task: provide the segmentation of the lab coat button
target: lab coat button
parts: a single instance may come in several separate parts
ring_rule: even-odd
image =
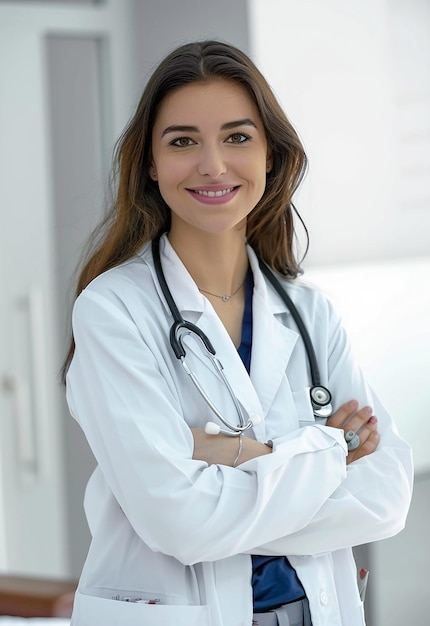
[[[328,601],[328,597],[326,591],[322,590],[320,592],[320,603],[323,605],[327,605]]]

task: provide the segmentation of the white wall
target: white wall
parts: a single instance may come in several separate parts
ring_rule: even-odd
[[[318,286],[336,303],[336,307],[341,314],[357,358],[365,372],[367,379],[395,419],[401,435],[412,445],[416,473],[430,472],[430,458],[428,446],[430,439],[430,319],[430,257],[425,257],[383,262],[325,266],[311,269],[305,273],[304,280]]]
[[[430,73],[427,68],[430,55],[430,4],[423,0],[250,0],[251,22],[251,49],[302,138],[310,160],[310,170],[298,202],[311,232],[310,264],[391,258],[430,254],[428,234],[430,225]]]

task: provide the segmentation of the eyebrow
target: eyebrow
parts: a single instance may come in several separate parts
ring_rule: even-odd
[[[195,126],[183,125],[170,125],[163,131],[162,136],[165,136],[166,134],[178,132],[188,132],[195,133],[199,132],[199,128]],[[251,126],[257,128],[256,124],[249,118],[238,120],[225,123],[221,126],[221,130],[228,130],[236,128],[242,126]]]

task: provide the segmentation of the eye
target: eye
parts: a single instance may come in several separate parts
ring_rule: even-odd
[[[195,142],[189,137],[188,137],[182,136],[184,137],[179,137],[170,142],[170,145],[178,147],[187,147],[194,144]]]
[[[238,144],[242,144],[252,139],[251,136],[245,133],[241,133],[237,132],[229,136],[227,140],[228,143]]]

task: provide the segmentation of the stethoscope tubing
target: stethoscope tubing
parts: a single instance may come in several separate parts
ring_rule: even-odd
[[[312,383],[310,390],[310,395],[315,417],[321,419],[325,420],[332,414],[332,397],[330,392],[326,387],[321,384],[320,372],[313,344],[308,331],[297,308],[289,295],[270,269],[263,263],[261,259],[258,259],[260,268],[264,276],[276,291],[287,307],[298,329],[306,351],[310,372],[310,376]]]
[[[161,262],[159,243],[159,237],[152,241],[152,251],[155,270],[160,287],[174,320],[169,333],[170,343],[176,358],[180,360],[185,371],[202,397],[227,430],[220,431],[231,436],[238,436],[255,425],[256,421],[250,420],[246,421],[241,407],[223,371],[223,367],[216,355],[215,349],[207,336],[199,327],[183,318],[177,307],[166,281]],[[183,342],[183,337],[191,334],[195,335],[201,342],[204,348],[204,353],[209,359],[225,385],[234,404],[239,421],[237,425],[233,425],[225,419],[199,383],[197,378],[185,362],[186,351]],[[315,352],[310,336],[297,308],[292,300],[273,273],[262,261],[258,258],[260,269],[265,277],[279,295],[289,311],[298,329],[304,345],[308,360],[312,385],[310,389],[310,396],[315,418],[326,419],[332,414],[331,395],[328,389],[321,384],[320,373]],[[214,428],[217,425],[211,423]]]
[[[162,267],[159,246],[159,238],[152,241],[152,249],[155,269],[161,289],[174,320],[170,330],[170,343],[174,353],[197,390],[213,412],[227,429],[224,433],[231,436],[237,436],[250,429],[255,424],[250,420],[246,421],[241,407],[223,370],[223,366],[216,356],[216,352],[206,334],[196,325],[184,319],[178,309],[166,281]],[[226,420],[203,389],[196,376],[188,366],[185,360],[186,352],[182,341],[183,337],[194,333],[200,340],[204,348],[204,354],[211,362],[214,368],[221,378],[226,387],[233,402],[239,421],[237,425],[233,425]]]
[[[292,316],[302,338],[307,355],[310,371],[310,375],[313,386],[321,386],[321,381],[319,368],[311,339],[306,327],[297,308],[292,300],[273,273],[259,258],[258,258],[260,269],[265,277],[270,283],[287,306],[288,310]]]

